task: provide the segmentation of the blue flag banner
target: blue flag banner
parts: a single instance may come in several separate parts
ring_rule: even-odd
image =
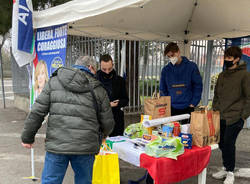
[[[67,24],[62,24],[64,25],[60,25],[37,29],[36,38],[36,50],[38,62],[42,61],[46,63],[47,67],[48,76],[51,76],[54,71],[61,67],[65,65],[66,54],[67,38]]]
[[[12,52],[15,59],[20,68],[21,67],[32,62],[35,57],[34,40],[32,17],[33,8],[32,5],[32,1],[30,0],[13,0],[12,22]]]
[[[19,0],[19,5],[18,12],[19,10],[18,17],[18,49],[25,52],[30,53],[34,52],[33,51],[33,46],[32,48],[33,42],[33,32],[32,13],[33,8],[32,6],[32,2],[29,0],[30,1],[23,0]]]

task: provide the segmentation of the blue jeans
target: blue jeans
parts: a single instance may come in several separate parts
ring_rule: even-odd
[[[95,155],[74,155],[54,154],[55,153],[46,152],[44,167],[42,175],[42,184],[62,184],[69,162],[70,162],[73,170],[75,174],[75,184],[91,184],[92,182],[92,175],[93,165],[95,157]]]

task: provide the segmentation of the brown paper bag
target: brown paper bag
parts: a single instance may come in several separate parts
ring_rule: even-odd
[[[152,98],[146,98],[144,101],[144,114],[147,115],[151,115],[153,120],[154,119],[161,118],[171,116],[171,103],[170,96],[161,96],[155,97],[154,94]]]
[[[205,110],[201,111],[195,111],[191,113],[191,118],[190,131],[192,135],[193,146],[194,145],[201,147],[208,145],[215,144],[219,143],[220,137],[220,115],[219,111],[212,111]]]

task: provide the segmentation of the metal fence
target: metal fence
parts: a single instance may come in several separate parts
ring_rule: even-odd
[[[143,102],[145,97],[151,97],[154,92],[159,92],[159,81],[162,68],[167,64],[167,62],[163,54],[167,42],[141,41],[115,40],[95,38],[72,36],[68,36],[67,56],[66,61],[66,66],[71,66],[80,55],[89,55],[94,57],[98,61],[101,54],[108,53],[111,55],[114,61],[114,67],[118,74],[123,75],[124,66],[127,66],[125,70],[126,72],[126,83],[129,100],[129,105],[124,109],[127,114],[143,112]],[[216,74],[222,71],[223,60],[223,56],[225,45],[225,41],[221,40],[207,41],[204,40],[200,41],[195,41],[191,42],[190,53],[190,60],[194,61],[198,66],[203,79],[203,91],[201,103],[205,105],[213,98],[213,92],[216,78]],[[14,93],[29,96],[29,83],[28,68],[26,67],[19,68],[12,57],[13,89]]]
[[[68,41],[66,66],[72,66],[79,55],[89,55],[94,57],[98,61],[101,54],[107,53],[111,55],[114,61],[114,67],[118,74],[122,75],[123,64],[122,61],[125,61],[126,65],[126,82],[129,99],[129,105],[124,109],[126,113],[137,113],[143,111],[143,98],[152,96],[154,92],[159,92],[159,81],[162,68],[167,64],[163,54],[167,42],[141,41],[115,40],[98,38],[94,38],[74,36],[69,36]],[[211,77],[222,70],[223,55],[225,44],[224,40],[207,41],[203,40],[201,41],[195,41],[191,42],[190,53],[190,59],[197,64],[203,78],[203,91],[201,103],[207,105],[208,101],[213,97],[214,82],[211,83]]]
[[[19,67],[15,60],[13,55],[11,53],[11,62],[12,78],[13,92],[16,94],[23,96],[29,97],[30,93],[29,89],[29,85],[30,81],[29,82],[30,77],[29,74],[31,73],[27,70],[29,70],[29,66],[28,65],[21,67]]]
[[[190,52],[190,60],[194,61],[197,65],[201,74],[203,81],[203,90],[201,102],[202,105],[207,105],[209,101],[211,101],[213,97],[214,89],[215,85],[218,75],[222,70],[223,66],[223,61],[225,46],[225,40],[215,40],[209,41],[205,40],[201,40],[199,41],[194,41],[191,43]]]

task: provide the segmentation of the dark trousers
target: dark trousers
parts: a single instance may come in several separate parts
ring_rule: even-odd
[[[230,171],[233,172],[235,167],[235,145],[237,137],[239,133],[242,129],[244,124],[244,120],[241,119],[231,125],[226,125],[226,121],[225,120],[221,120],[220,123],[220,138],[219,147],[222,152],[223,165],[226,169],[226,171]]]
[[[184,114],[192,114],[190,113],[194,111],[194,108],[192,107],[188,107],[184,109],[176,109],[172,107],[171,108],[171,116],[179,115]],[[186,124],[190,123],[190,119],[185,119],[187,120],[181,120],[180,123],[182,124]]]
[[[109,136],[111,137],[116,136],[122,136],[124,131],[124,112],[122,110],[118,109],[112,109],[114,119],[115,123],[115,124],[114,128],[112,132]]]

